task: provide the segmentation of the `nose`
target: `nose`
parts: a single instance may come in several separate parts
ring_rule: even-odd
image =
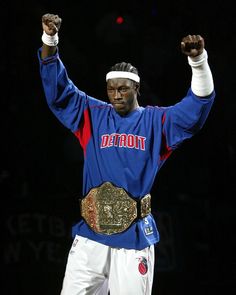
[[[118,99],[122,98],[122,97],[120,92],[117,88],[114,93],[114,99]]]

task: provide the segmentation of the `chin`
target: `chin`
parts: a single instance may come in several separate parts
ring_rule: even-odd
[[[120,115],[124,116],[125,115],[128,113],[127,110],[118,108],[114,108],[116,112]]]
[[[128,113],[127,109],[121,109],[115,108],[115,110],[119,115],[123,116],[128,114]]]

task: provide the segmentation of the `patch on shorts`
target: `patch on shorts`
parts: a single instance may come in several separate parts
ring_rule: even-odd
[[[77,237],[73,242],[72,246],[75,247],[77,245],[78,241]]]
[[[148,269],[147,259],[145,257],[141,256],[142,257],[138,258],[139,260],[138,269],[140,273],[140,274],[145,275],[147,273]]]
[[[150,224],[149,226],[149,222],[147,218],[144,218],[144,222],[145,226],[144,227],[144,231],[146,235],[150,235],[153,234],[153,228]]]
[[[144,228],[145,233],[146,235],[150,235],[153,234],[153,230],[152,226],[148,226]]]
[[[79,240],[78,238],[75,238],[72,244],[72,246],[69,253],[71,255],[73,255],[75,252],[74,248],[75,248]]]

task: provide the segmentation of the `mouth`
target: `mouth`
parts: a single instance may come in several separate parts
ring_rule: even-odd
[[[124,105],[124,102],[120,101],[114,101],[112,104],[115,106],[120,106]]]

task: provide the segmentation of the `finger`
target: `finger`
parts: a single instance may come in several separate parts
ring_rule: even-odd
[[[44,23],[53,22],[57,25],[61,23],[61,18],[57,15],[52,14],[48,13],[46,15],[45,13],[42,17],[42,20]]]
[[[62,19],[58,17],[59,18],[56,18],[54,22],[58,30],[59,30],[61,25]]]
[[[204,47],[205,43],[204,42],[204,38],[202,36],[198,35],[197,34],[198,40],[198,44],[199,48],[200,48]]]
[[[52,22],[48,23],[48,25],[49,29],[53,31],[58,32],[58,29],[54,22]]]
[[[185,51],[185,44],[182,40],[181,45],[181,50],[184,51]]]
[[[51,20],[52,14],[46,13],[48,14],[44,14],[42,17],[42,21],[45,22],[49,20],[50,18]]]

